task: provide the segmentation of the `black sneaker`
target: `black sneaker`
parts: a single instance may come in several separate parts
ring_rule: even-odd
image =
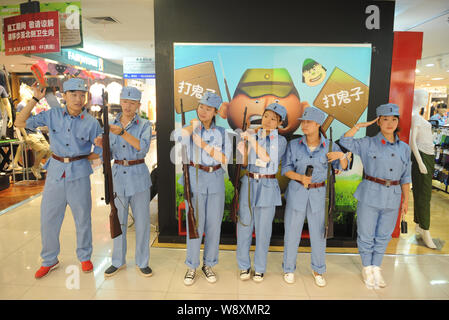
[[[196,272],[196,270],[195,269],[191,269],[189,268],[186,273],[184,279],[184,284],[187,286],[189,286],[193,284],[195,280]]]
[[[111,265],[108,269],[106,269],[104,273],[105,277],[111,277],[117,273],[118,272],[126,266],[124,265],[118,268],[114,267],[116,266]]]
[[[137,267],[138,270],[140,274],[141,275],[145,277],[151,277],[152,275],[152,269],[148,266],[144,268],[141,268]]]
[[[206,280],[210,283],[215,283],[217,280],[216,275],[210,266],[203,265],[202,270],[206,277]]]

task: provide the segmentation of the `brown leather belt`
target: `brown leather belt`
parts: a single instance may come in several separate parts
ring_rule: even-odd
[[[262,179],[260,178],[275,179],[276,177],[276,175],[274,174],[269,175],[256,173],[248,172],[248,176],[254,179]]]
[[[73,157],[60,157],[54,154],[52,154],[52,157],[57,160],[64,163],[67,163],[83,159],[88,157],[88,155],[85,155]]]
[[[193,167],[196,167],[202,170],[211,173],[209,172],[213,172],[221,168],[221,166],[220,164],[215,166],[204,166],[199,164],[195,164],[192,162],[191,161],[189,165]]]
[[[140,164],[145,162],[145,159],[138,159],[136,160],[114,160],[114,164],[118,164],[124,166],[130,166]]]
[[[310,189],[317,188],[325,186],[325,181],[324,181],[320,183],[313,183],[309,184],[307,188]],[[304,185],[301,181],[297,180],[295,181],[299,182],[301,185],[305,186]]]
[[[394,185],[399,185],[400,183],[400,181],[398,180],[395,181],[391,180],[386,180],[369,176],[365,174],[364,175],[364,179],[378,183],[384,185],[388,187]]]

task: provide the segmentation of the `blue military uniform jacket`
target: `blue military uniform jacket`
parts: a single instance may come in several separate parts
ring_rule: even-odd
[[[379,132],[376,136],[357,139],[350,137],[341,137],[340,144],[361,158],[364,168],[364,173],[372,177],[388,180],[400,180],[400,185],[396,185],[388,187],[375,182],[363,179],[353,196],[365,204],[381,209],[393,209],[399,207],[402,192],[401,185],[411,182],[411,154],[410,147],[396,136],[395,142],[391,143]]]
[[[221,168],[211,173],[189,166],[190,179],[191,189],[193,193],[201,193],[203,194],[224,192],[224,182],[223,175],[225,171]],[[201,136],[202,140],[212,147],[216,148],[222,152],[229,161],[232,151],[232,146],[231,141],[225,129],[212,123],[208,130],[202,125],[198,126],[194,134]],[[221,164],[214,159],[204,150],[194,144],[192,136],[182,138],[182,142],[187,148],[188,162],[192,162],[195,164],[200,164],[204,166],[215,166]],[[182,175],[178,182],[183,185],[184,180]],[[180,130],[175,135],[181,136]],[[197,182],[197,172],[198,174],[198,185]]]
[[[299,174],[304,175],[308,165],[313,165],[313,170],[311,183],[320,183],[327,180],[327,175],[328,161],[327,157],[329,140],[321,136],[320,145],[313,151],[310,150],[305,141],[306,137],[298,138],[290,141],[288,145],[282,161],[282,173],[284,176],[286,172],[293,171]],[[325,187],[307,189],[296,180],[290,180],[285,194],[287,202],[294,204],[295,210],[305,212],[309,201],[313,212],[324,210],[325,202]],[[332,164],[334,169],[341,169],[339,160],[335,160]],[[332,151],[341,151],[338,145],[334,143]]]
[[[120,135],[110,134],[110,143],[112,158],[118,160],[133,160],[144,159],[150,148],[152,131],[150,121],[140,118],[137,114],[126,127],[125,130],[140,141],[140,150],[136,149],[127,142]],[[145,163],[134,165],[126,166],[115,164],[112,167],[114,190],[118,195],[127,196],[132,196],[133,194],[147,190],[151,187],[151,180],[148,168]],[[121,113],[119,113],[112,124],[120,126]]]
[[[264,178],[260,179],[249,178],[245,175],[241,179],[240,195],[239,199],[240,205],[248,205],[248,178],[251,184],[250,188],[251,192],[250,197],[251,207],[264,207],[281,206],[282,204],[280,190],[277,179],[268,179]],[[270,158],[270,162],[266,163],[266,167],[257,166],[256,164],[257,155],[252,147],[249,148],[248,163],[247,170],[252,173],[258,173],[266,175],[271,175],[276,174],[279,168],[279,163],[286,150],[287,142],[285,138],[278,134],[278,130],[273,130],[266,137],[262,137],[262,130],[258,130],[256,137],[258,144],[266,150]]]
[[[35,129],[41,126],[46,126],[49,128],[50,146],[52,152],[59,157],[73,157],[90,154],[94,143],[94,139],[102,134],[102,130],[97,120],[88,113],[85,108],[78,116],[71,116],[68,112],[66,107],[61,108],[55,107],[30,117],[26,120],[26,127],[30,129]],[[71,181],[88,176],[93,173],[92,167],[87,159],[83,159],[67,163],[64,163],[50,157],[44,167],[47,171],[47,179],[60,180],[65,172],[66,181]],[[95,146],[93,152],[101,155],[102,149]]]

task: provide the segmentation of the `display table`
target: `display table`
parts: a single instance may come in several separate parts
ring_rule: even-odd
[[[18,146],[22,145],[22,156],[24,160],[24,172],[21,174],[24,174],[23,179],[25,180],[29,180],[28,164],[28,160],[26,152],[26,145],[25,141],[21,141],[18,139],[9,139],[7,140],[0,140],[0,154],[3,156],[2,161],[0,164],[0,171],[5,171],[5,166],[12,162],[14,158],[14,146]],[[14,184],[16,181],[16,172],[17,170],[14,166],[12,171]],[[3,149],[7,149],[6,151]]]
[[[2,157],[0,165],[0,171],[4,171],[6,170],[6,166],[12,161],[13,157],[13,156],[10,155],[13,154],[12,147],[13,149],[13,142],[17,142],[20,140],[16,139],[6,139],[4,140],[0,140],[0,154]]]

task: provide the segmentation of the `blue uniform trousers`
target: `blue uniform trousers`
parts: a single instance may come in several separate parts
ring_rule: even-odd
[[[187,237],[187,253],[185,263],[189,268],[196,269],[200,264],[200,249],[203,236],[203,232],[205,235],[203,259],[203,263],[207,266],[212,267],[218,263],[220,237],[222,220],[224,209],[225,196],[224,192],[220,192],[216,193],[207,193],[209,194],[200,193],[196,194],[192,192],[192,204],[194,208],[197,219],[198,225],[198,232],[199,238],[195,239],[191,239],[188,237],[189,233],[189,227],[186,221]],[[186,209],[186,218],[188,213],[188,206],[187,201],[185,201]],[[196,200],[198,197],[198,208],[196,208]]]
[[[325,258],[326,240],[324,237],[325,228],[324,224],[325,220],[324,202],[321,210],[313,212],[309,200],[305,211],[296,211],[294,205],[287,202],[285,211],[284,224],[285,231],[284,238],[284,247],[283,268],[285,273],[293,273],[296,269],[296,264],[298,248],[301,238],[302,230],[305,218],[307,217],[308,226],[312,251],[311,256],[311,266],[314,271],[322,275],[326,270]]]
[[[363,266],[381,266],[382,261],[385,251],[390,240],[395,227],[398,216],[398,212],[399,208],[391,209],[379,209],[368,205],[360,201],[359,200],[357,208],[357,231],[358,235],[357,239],[357,243]]]
[[[251,208],[253,216],[251,218],[248,204],[240,206],[239,211],[239,217],[240,221],[237,225],[237,258],[239,269],[246,270],[251,267],[251,261],[249,252],[252,240],[252,233],[255,228],[256,242],[255,254],[254,256],[255,272],[262,273],[266,272],[267,257],[272,231],[272,224],[275,213],[275,206],[269,207],[253,207]]]
[[[140,268],[144,268],[148,266],[149,260],[150,225],[150,190],[144,190],[146,191],[135,193],[134,195],[130,196],[117,195],[114,201],[118,211],[118,216],[121,224],[122,234],[114,239],[113,244],[112,265],[117,268],[121,267],[122,265],[126,264],[127,240],[126,236],[128,227],[127,226],[129,207],[130,205],[135,221],[136,242],[135,257],[136,265]]]
[[[41,235],[42,247],[41,256],[43,260],[42,265],[47,267],[54,264],[58,261],[57,257],[60,251],[59,235],[65,214],[67,203],[70,207],[74,218],[76,229],[77,247],[76,251],[78,259],[83,262],[91,259],[92,250],[91,206],[92,208],[90,176],[88,176],[71,181],[69,181],[65,178],[59,180],[47,179],[44,189],[41,205]]]

